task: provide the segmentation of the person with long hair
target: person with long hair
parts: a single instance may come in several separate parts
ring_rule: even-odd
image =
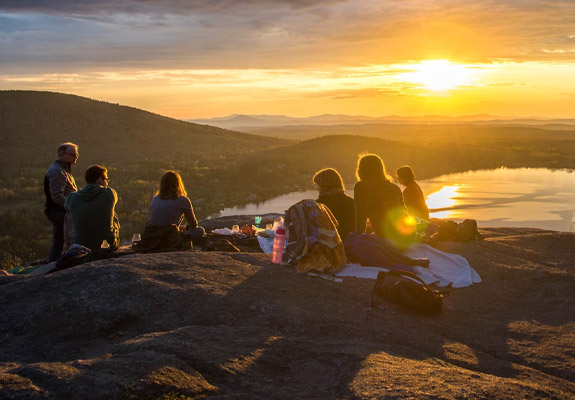
[[[415,180],[414,174],[412,168],[406,165],[396,170],[396,175],[400,184],[404,186],[403,195],[404,202],[409,214],[425,220],[429,220],[429,211],[425,201],[425,197],[421,188]]]
[[[160,183],[160,187],[151,201],[150,216],[146,227],[158,227],[170,225],[175,225],[182,231],[180,227],[185,217],[188,225],[187,228],[183,230],[190,238],[195,243],[206,234],[203,227],[199,226],[193,210],[193,206],[187,195],[185,187],[180,175],[174,171],[168,171],[163,174]]]
[[[354,191],[354,197],[356,208],[356,226],[359,232],[366,232],[368,218],[372,229],[378,237],[395,240],[400,247],[405,247],[411,242],[415,233],[415,224],[408,217],[400,188],[392,182],[392,178],[386,173],[385,166],[381,158],[375,154],[360,155],[357,166],[356,175],[357,181]]]
[[[326,168],[317,172],[313,178],[313,182],[318,186],[319,194],[317,202],[323,204],[328,207],[338,222],[337,230],[343,242],[350,231],[351,232],[355,230],[356,219],[355,212],[355,203],[353,199],[345,193],[345,187],[340,174],[334,168]]]

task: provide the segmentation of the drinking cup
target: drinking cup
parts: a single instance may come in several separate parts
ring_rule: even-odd
[[[141,235],[138,233],[134,233],[132,237],[132,246],[134,246],[141,241]]]

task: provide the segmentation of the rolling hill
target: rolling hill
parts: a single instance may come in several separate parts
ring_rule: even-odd
[[[334,167],[340,171],[346,182],[353,182],[358,153],[375,152],[383,158],[391,175],[401,165],[410,164],[421,179],[454,172],[503,166],[522,167],[575,168],[575,131],[548,131],[540,128],[480,127],[469,125],[392,125],[316,126],[263,128],[259,133],[293,138],[298,131],[313,138],[298,141],[238,132],[176,120],[134,108],[65,94],[44,92],[0,91],[0,164],[0,260],[6,254],[26,259],[44,255],[50,243],[50,226],[43,214],[42,180],[48,166],[56,156],[56,148],[61,142],[72,141],[80,146],[80,160],[72,170],[79,186],[83,186],[83,171],[91,164],[105,165],[119,197],[117,209],[122,226],[121,235],[125,239],[142,230],[148,218],[150,200],[158,186],[161,175],[170,168],[181,173],[198,218],[206,218],[224,208],[266,200],[281,194],[312,187],[311,177],[319,168]]]
[[[29,162],[43,166],[54,158],[57,145],[62,142],[71,141],[79,145],[81,154],[80,163],[87,159],[94,163],[116,163],[121,160],[154,159],[163,158],[168,164],[173,157],[193,159],[206,163],[216,163],[219,157],[224,156],[232,161],[251,153],[285,143],[281,140],[236,132],[177,120],[134,108],[61,93],[22,91],[0,91],[0,139],[3,144],[0,154],[4,162],[13,160],[15,149],[28,149],[35,157]],[[216,149],[218,154],[213,156]]]

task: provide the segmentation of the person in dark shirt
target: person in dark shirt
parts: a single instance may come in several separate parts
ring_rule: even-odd
[[[400,247],[407,247],[411,242],[415,234],[415,220],[407,218],[407,213],[400,188],[392,182],[392,178],[386,174],[384,163],[379,156],[372,154],[366,154],[359,157],[356,173],[357,182],[354,189],[354,196],[356,208],[356,226],[359,232],[366,232],[368,218],[372,229],[377,236],[396,241]]]
[[[93,251],[101,248],[104,240],[108,243],[110,251],[115,251],[119,246],[119,221],[115,212],[118,196],[114,189],[110,188],[107,168],[99,165],[92,165],[85,172],[86,185],[80,190],[71,194],[67,197],[64,205],[70,216],[74,228],[72,234],[73,243],[84,246]]]
[[[429,211],[425,201],[425,197],[419,185],[415,180],[413,171],[410,166],[403,166],[396,170],[397,177],[400,184],[405,186],[403,193],[404,202],[409,214],[425,220],[429,220]]]
[[[317,202],[323,204],[328,207],[338,222],[337,230],[343,242],[350,231],[351,232],[355,230],[355,203],[353,199],[345,193],[345,189],[341,175],[334,169],[328,167],[317,172],[313,178],[313,182],[318,185],[319,195]]]

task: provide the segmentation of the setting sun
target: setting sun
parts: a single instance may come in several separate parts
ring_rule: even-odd
[[[401,77],[405,81],[422,85],[423,88],[434,91],[444,91],[471,83],[473,79],[473,74],[466,66],[450,62],[446,60],[426,60],[414,66],[415,71],[402,74]]]

